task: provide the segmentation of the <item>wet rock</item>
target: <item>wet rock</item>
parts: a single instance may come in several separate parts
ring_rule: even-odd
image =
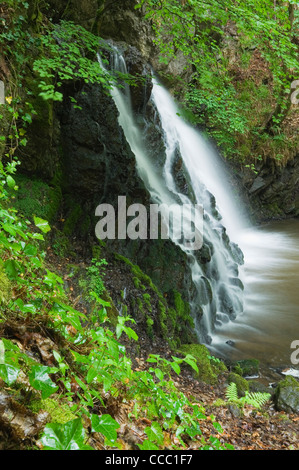
[[[245,360],[240,360],[233,363],[232,366],[232,371],[244,377],[249,377],[258,376],[259,374],[259,361],[256,359],[243,359]]]
[[[265,162],[259,172],[259,176],[253,181],[247,182],[244,174],[244,184],[248,191],[248,203],[251,208],[253,216],[259,221],[281,218],[297,217],[299,214],[299,155],[297,152],[291,160],[291,157],[285,165],[275,164],[274,159]]]
[[[289,413],[299,413],[299,382],[295,378],[291,376],[287,376],[284,380],[280,381],[275,391],[274,398],[275,406],[278,411],[285,411]]]
[[[18,441],[37,436],[39,432],[43,429],[49,418],[49,413],[42,411],[37,414],[33,413],[3,390],[0,393],[0,427],[5,429],[11,433],[12,439]]]

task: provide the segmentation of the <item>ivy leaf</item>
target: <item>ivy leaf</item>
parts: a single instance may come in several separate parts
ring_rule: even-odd
[[[147,439],[140,445],[138,444],[139,449],[142,450],[159,450],[159,448],[149,440]]]
[[[91,417],[92,431],[94,432],[98,432],[104,435],[107,440],[111,443],[115,442],[117,438],[117,429],[119,428],[119,424],[108,414],[107,414],[100,416],[93,414]]]
[[[34,216],[34,222],[37,227],[44,233],[46,233],[50,231],[51,229],[47,221],[38,217]]]
[[[214,429],[215,428],[218,432],[218,433],[222,434],[223,433],[223,429],[221,425],[219,425],[221,424],[217,422],[213,422]]]
[[[51,423],[45,426],[41,441],[44,446],[44,450],[92,450],[91,447],[84,444],[85,438],[85,432],[80,418],[78,418],[68,422],[64,424],[55,423]]]
[[[33,388],[42,392],[42,398],[45,399],[58,390],[59,387],[54,384],[49,375],[48,372],[54,370],[46,366],[33,366],[29,374],[29,380],[30,384]]]
[[[163,445],[164,441],[164,435],[159,423],[155,422],[153,423],[152,423],[151,427],[147,427],[145,428],[145,432],[147,435],[150,441],[158,442],[156,443],[159,445]]]
[[[10,386],[11,385],[17,380],[20,370],[20,369],[14,366],[6,364],[0,364],[0,376],[4,382]]]

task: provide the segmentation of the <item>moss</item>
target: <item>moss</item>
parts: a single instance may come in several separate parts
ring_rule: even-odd
[[[145,305],[149,312],[152,312],[151,298],[150,294],[146,293],[144,293],[143,296],[143,300]]]
[[[43,410],[50,414],[51,422],[63,424],[78,417],[72,413],[68,405],[69,404],[60,404],[56,399],[46,398],[48,399],[32,401],[30,405],[31,411],[37,413],[41,410]]]
[[[232,372],[233,372],[240,375],[244,377],[247,376],[255,376],[259,374],[259,361],[256,359],[246,359],[244,360],[240,360],[233,364],[232,368]]]
[[[52,247],[55,254],[60,257],[64,258],[68,254],[71,247],[71,245],[70,241],[66,235],[61,231],[56,229],[55,233],[54,238],[52,242]]]
[[[141,281],[136,277],[132,277],[134,278],[132,279],[135,287],[137,289],[139,289],[141,285]]]
[[[197,344],[187,344],[180,346],[178,352],[184,355],[190,354],[195,358],[199,372],[198,373],[194,372],[196,378],[206,383],[213,384],[217,382],[218,375],[223,372],[224,369],[222,364],[217,365],[212,363],[210,359],[210,353],[205,345]]]
[[[145,317],[145,313],[143,304],[142,300],[138,297],[137,299],[136,297],[136,301],[137,307],[138,309],[141,314],[142,317]]]
[[[152,314],[155,318],[155,331],[152,332],[162,337],[169,345],[172,349],[177,349],[182,342],[188,343],[192,334],[191,329],[194,325],[190,312],[190,307],[188,302],[184,301],[181,294],[176,291],[165,296],[162,293],[152,281],[150,277],[143,272],[140,267],[134,264],[127,258],[119,254],[114,254],[116,260],[123,262],[129,267],[132,275],[132,280],[136,289],[143,291],[140,296],[136,296],[135,305],[140,313],[143,320],[146,320],[148,314]],[[149,331],[147,325],[145,325],[146,331]]]
[[[77,204],[75,204],[73,208],[70,211],[65,221],[65,223],[63,229],[63,233],[67,236],[71,236],[74,232],[76,228],[79,224],[79,222],[83,214],[82,208]]]
[[[0,305],[2,304],[6,304],[10,299],[12,286],[10,281],[3,270],[4,269],[0,267]]]
[[[98,240],[98,244],[92,246],[92,258],[98,260],[99,262],[102,258],[103,260],[103,250],[106,246],[105,242],[101,241],[103,240]]]
[[[228,383],[232,383],[232,382],[236,384],[238,393],[239,396],[243,396],[245,395],[245,391],[249,391],[249,384],[247,380],[240,375],[232,372],[228,375],[227,380]]]
[[[147,334],[151,340],[153,338],[154,334],[153,328],[154,322],[151,318],[147,318],[146,322],[147,326]]]
[[[54,220],[59,208],[62,199],[62,195],[59,183],[59,177],[55,176],[50,184],[48,184],[41,180],[36,178],[29,178],[24,175],[18,175],[14,177],[19,188],[16,193],[15,202],[15,208],[27,219],[32,220],[33,215],[43,218],[51,223]]]

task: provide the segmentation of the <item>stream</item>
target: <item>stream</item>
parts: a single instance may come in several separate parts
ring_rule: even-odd
[[[238,316],[236,320],[222,325],[217,329],[213,338],[213,351],[230,360],[253,358],[260,360],[262,378],[275,379],[277,370],[292,369],[295,374],[299,372],[299,366],[293,365],[291,361],[291,354],[295,351],[291,347],[291,343],[295,340],[299,340],[299,220],[286,220],[288,221],[271,222],[259,228],[249,229],[243,232],[239,241],[245,256],[245,263],[242,274],[245,290],[245,299],[244,312]]]

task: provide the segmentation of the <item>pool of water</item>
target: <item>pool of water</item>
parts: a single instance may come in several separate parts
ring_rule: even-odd
[[[245,287],[244,296],[245,300],[244,311],[236,320],[223,325],[216,330],[211,349],[214,353],[231,360],[255,358],[260,360],[262,374],[270,378],[273,371],[290,368],[299,370],[299,366],[292,363],[291,355],[295,350],[291,348],[291,343],[295,340],[299,340],[299,219],[270,223],[258,228],[246,230],[240,236],[239,243],[243,250],[245,258],[245,264],[242,270],[241,274]]]

